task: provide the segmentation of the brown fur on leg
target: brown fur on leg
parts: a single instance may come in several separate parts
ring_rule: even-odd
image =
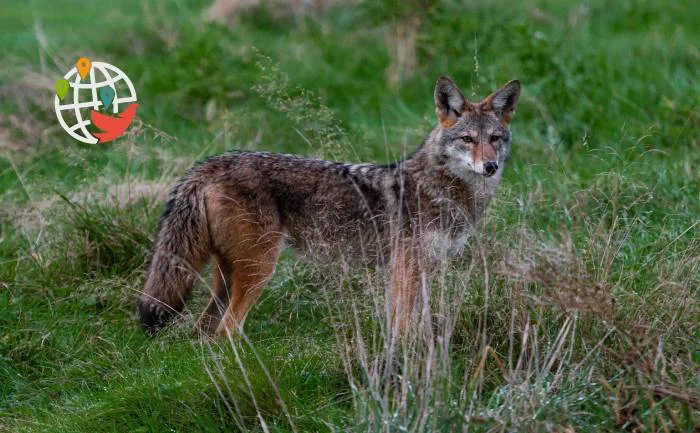
[[[421,283],[421,275],[417,252],[416,250],[408,245],[401,245],[395,250],[391,268],[392,319],[392,328],[395,335],[403,335],[406,331],[410,322],[415,305],[415,299]]]
[[[281,252],[281,233],[268,233],[263,236],[265,240],[249,246],[244,252],[244,257],[235,262],[236,269],[233,275],[233,291],[231,301],[216,331],[217,335],[226,336],[234,335],[243,326],[248,312],[259,297],[263,289],[273,274]]]
[[[231,288],[230,301],[216,329],[218,335],[231,335],[243,326],[246,314],[259,295],[275,269],[282,246],[282,226],[277,208],[264,202],[252,203],[244,197],[237,195],[236,191],[222,187],[211,191],[207,209],[211,221],[210,228],[215,249],[223,262],[231,263],[234,269],[231,278]]]
[[[216,263],[212,268],[212,285],[211,289],[212,297],[207,307],[198,320],[194,329],[203,334],[212,334],[216,329],[222,317],[228,306],[232,289],[232,280],[233,266],[225,261],[217,259]]]

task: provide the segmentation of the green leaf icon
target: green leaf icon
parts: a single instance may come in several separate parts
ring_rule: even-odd
[[[56,81],[55,86],[56,91],[57,95],[61,101],[63,100],[66,95],[69,88],[69,82],[65,79],[63,78]]]

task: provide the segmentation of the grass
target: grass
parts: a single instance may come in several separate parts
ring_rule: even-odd
[[[663,3],[645,0],[618,2],[417,2],[397,10],[391,2],[357,2],[297,15],[255,7],[230,26],[202,22],[207,1],[84,3],[60,1],[7,3],[0,17],[0,153],[0,431],[299,431],[695,431],[700,423],[698,319],[700,276],[700,147],[698,136],[699,9],[688,2]],[[369,271],[336,279],[285,254],[273,280],[248,318],[245,340],[203,342],[189,330],[208,293],[203,282],[179,323],[153,339],[143,334],[136,321],[135,300],[143,284],[145,260],[167,188],[196,160],[234,148],[270,150],[350,160],[390,161],[415,149],[434,122],[432,91],[435,79],[445,73],[460,84],[468,98],[479,98],[509,79],[519,78],[525,87],[514,123],[513,155],[500,190],[473,247],[446,269],[431,291],[429,316],[405,346],[384,346],[381,275]],[[104,146],[77,144],[59,129],[51,105],[53,83],[81,54],[112,63],[127,71],[139,94],[139,122],[126,137]],[[396,58],[397,46],[415,53],[415,65]],[[415,26],[415,40],[398,30]]]

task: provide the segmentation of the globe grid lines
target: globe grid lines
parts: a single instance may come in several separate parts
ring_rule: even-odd
[[[111,112],[116,115],[119,111],[119,104],[136,102],[137,98],[135,89],[129,78],[119,67],[103,62],[92,62],[89,74],[89,83],[83,83],[75,66],[65,74],[64,79],[68,80],[70,87],[73,91],[73,103],[62,104],[58,96],[54,97],[54,106],[57,117],[63,129],[74,138],[84,143],[94,144],[99,141],[85,128],[92,123],[89,119],[83,119],[80,109],[90,108],[96,110],[103,104],[97,96],[97,88],[109,86],[115,91],[115,97],[111,104]],[[125,97],[119,97],[115,88],[115,83],[123,81],[129,89],[129,95]],[[69,126],[63,118],[62,112],[74,110],[76,121],[75,125]],[[92,101],[80,102],[79,95],[81,90],[91,89]],[[97,68],[106,80],[95,82],[95,72]],[[68,79],[74,76],[73,81]]]

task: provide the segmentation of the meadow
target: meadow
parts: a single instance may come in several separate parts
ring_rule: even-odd
[[[202,18],[210,2],[204,0],[93,2],[8,0],[0,10],[0,431],[15,432],[363,432],[696,432],[700,425],[700,146],[699,135],[700,8],[689,1],[624,0],[620,1],[354,1],[300,9],[285,2],[254,7],[222,24]],[[524,88],[513,124],[513,153],[498,194],[467,251],[441,271],[409,342],[387,344],[382,313],[384,290],[381,273],[372,269],[336,278],[285,253],[274,278],[247,319],[245,336],[234,340],[198,338],[190,329],[208,296],[206,271],[187,309],[175,324],[153,338],[144,333],[137,320],[136,299],[143,285],[146,259],[169,188],[195,161],[232,149],[279,151],[350,161],[393,162],[418,147],[435,122],[433,87],[438,75],[452,76],[469,99],[478,100],[510,79],[520,79]],[[60,129],[53,108],[53,84],[83,55],[119,66],[133,80],[139,99],[138,119],[124,137],[104,145],[79,144]]]

